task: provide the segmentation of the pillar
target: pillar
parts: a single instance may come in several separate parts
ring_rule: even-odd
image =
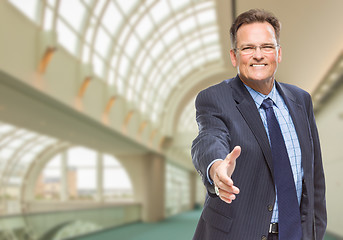
[[[68,190],[68,174],[67,157],[67,152],[65,151],[63,151],[61,155],[61,162],[60,166],[61,170],[61,182],[60,193],[60,197],[61,201],[66,201],[69,199]]]
[[[95,198],[97,202],[102,202],[104,201],[103,190],[104,186],[103,188],[103,157],[102,153],[97,152],[99,153],[97,154],[96,171],[96,198]]]
[[[149,153],[149,154],[118,156],[118,158],[127,171],[131,179],[133,185],[135,197],[135,201],[142,203],[142,220],[145,222],[154,222],[163,220],[165,217],[165,158],[161,155],[154,153]]]

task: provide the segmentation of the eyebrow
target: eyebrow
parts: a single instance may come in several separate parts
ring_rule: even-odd
[[[257,46],[274,46],[276,45],[273,43],[263,43],[261,44]],[[252,46],[256,46],[258,45],[252,44],[244,44],[240,46],[243,47]]]

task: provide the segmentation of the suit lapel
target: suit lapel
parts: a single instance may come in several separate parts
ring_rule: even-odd
[[[231,85],[233,92],[233,97],[237,104],[237,108],[242,115],[247,124],[253,133],[257,141],[260,146],[265,157],[266,162],[268,166],[272,176],[273,176],[272,156],[271,153],[268,137],[265,130],[264,126],[259,113],[257,109],[254,101],[248,91],[245,87],[237,75],[236,78],[232,80]]]
[[[302,105],[298,104],[294,96],[288,89],[281,85],[282,84],[277,83],[276,87],[283,98],[289,110],[298,138],[301,150],[302,158],[302,166],[306,174],[311,168],[311,161],[308,159],[311,155],[311,144],[309,136],[308,125],[308,121],[305,110]]]

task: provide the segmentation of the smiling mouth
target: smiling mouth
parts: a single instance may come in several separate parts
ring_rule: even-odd
[[[252,64],[249,66],[256,67],[263,67],[267,65],[268,64]]]

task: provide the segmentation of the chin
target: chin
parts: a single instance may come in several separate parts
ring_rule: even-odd
[[[273,79],[273,76],[255,76],[251,77],[252,80],[258,82],[265,82],[267,83],[273,81],[274,77]]]

